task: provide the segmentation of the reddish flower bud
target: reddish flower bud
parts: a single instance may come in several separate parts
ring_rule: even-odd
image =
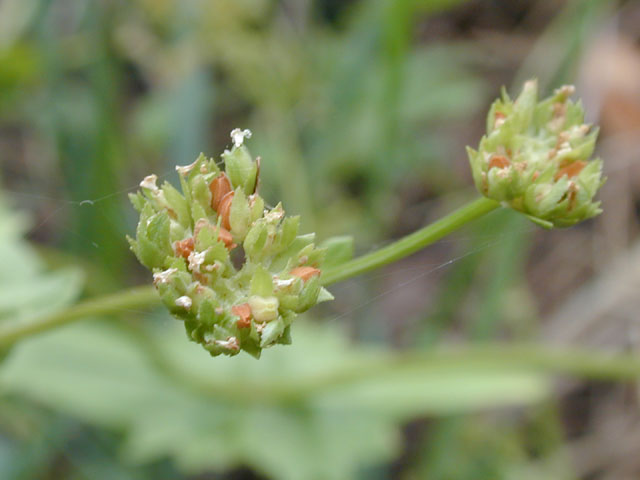
[[[494,168],[492,167],[503,168],[510,166],[510,162],[505,156],[501,155],[493,155],[489,161],[489,169]]]
[[[222,225],[225,229],[229,230],[231,229],[230,222],[230,210],[234,195],[234,191],[230,191],[222,198],[219,204],[219,207],[217,211],[222,221]]]
[[[249,328],[251,325],[251,309],[248,303],[245,303],[240,305],[234,305],[231,309],[233,314],[239,317],[237,324],[238,328]]]
[[[218,208],[219,208],[220,203],[225,195],[231,192],[231,185],[229,180],[226,174],[222,172],[222,174],[213,179],[213,180],[209,185],[209,189],[211,193],[211,207],[217,212],[219,212]]]
[[[189,237],[181,241],[176,241],[174,244],[174,250],[176,254],[186,259],[188,258],[191,253],[194,249],[195,242],[193,237]]]
[[[226,247],[230,250],[236,247],[237,245],[233,243],[233,239],[231,233],[226,229],[220,226],[218,234],[218,239],[224,243]]]

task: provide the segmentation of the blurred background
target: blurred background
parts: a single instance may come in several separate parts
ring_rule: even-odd
[[[186,341],[180,325],[162,311],[123,311],[111,319],[91,319],[27,340],[10,351],[0,369],[0,479],[234,479],[401,479],[405,480],[558,479],[626,480],[640,478],[640,410],[636,384],[547,377],[525,371],[486,369],[469,363],[443,369],[433,365],[354,378],[336,388],[318,387],[302,400],[285,401],[271,392],[331,374],[354,362],[383,362],[408,349],[427,351],[440,345],[495,341],[632,351],[639,349],[640,265],[640,2],[603,0],[545,1],[523,0],[0,0],[0,174],[3,192],[0,213],[0,322],[20,321],[92,296],[150,282],[123,240],[138,220],[126,197],[149,172],[175,183],[174,165],[191,163],[200,152],[217,157],[228,144],[233,127],[251,128],[250,150],[262,158],[262,195],[274,204],[281,199],[288,213],[302,215],[304,231],[315,231],[321,240],[333,235],[354,235],[357,253],[365,253],[426,224],[475,196],[464,147],[476,144],[484,130],[486,110],[503,84],[515,95],[526,78],[537,77],[545,95],[564,83],[576,83],[591,122],[601,125],[598,153],[604,160],[608,181],[600,193],[604,214],[569,230],[545,232],[512,212],[496,211],[435,246],[388,267],[331,288],[337,300],[297,321],[293,346],[273,348],[259,362],[249,358],[213,359]]]

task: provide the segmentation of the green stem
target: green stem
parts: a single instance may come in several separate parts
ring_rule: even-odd
[[[310,396],[322,391],[359,381],[378,378],[386,373],[392,375],[396,372],[414,369],[445,369],[466,368],[470,366],[501,369],[528,370],[535,373],[548,374],[557,374],[602,381],[620,381],[637,379],[640,375],[640,356],[636,354],[607,353],[568,347],[549,347],[533,344],[483,344],[456,348],[444,347],[428,352],[415,352],[399,353],[352,365],[345,365],[338,370],[327,375],[313,377],[292,387],[292,393],[302,396]]]
[[[324,286],[342,281],[388,264],[410,255],[442,238],[463,226],[467,223],[484,215],[500,206],[496,201],[482,197],[462,207],[443,218],[387,246],[323,272],[321,279]]]
[[[55,328],[77,320],[107,314],[111,314],[123,310],[145,307],[159,303],[159,297],[153,286],[143,286],[92,299],[82,302],[63,310],[44,315],[23,323],[8,324],[0,327],[0,347],[8,347],[20,340],[31,335]]]
[[[429,245],[473,220],[497,208],[499,203],[482,197],[462,207],[441,219],[385,247],[324,272],[321,278],[324,285],[338,282],[382,266],[407,256]],[[28,336],[88,317],[115,313],[122,310],[147,307],[159,303],[159,297],[152,286],[143,286],[81,302],[67,309],[38,317],[26,322],[0,327],[0,347],[7,347]]]

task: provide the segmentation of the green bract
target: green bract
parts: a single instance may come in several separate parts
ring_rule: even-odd
[[[131,248],[142,264],[153,271],[154,284],[164,303],[173,315],[184,322],[189,338],[199,343],[213,355],[234,355],[243,349],[257,358],[263,349],[277,343],[290,343],[290,326],[296,315],[332,297],[319,283],[320,269],[325,251],[314,246],[314,234],[298,235],[299,217],[286,217],[281,204],[269,209],[257,192],[259,166],[243,144],[244,138],[250,136],[250,131],[236,129],[231,133],[235,145],[222,155],[226,171],[221,171],[214,160],[201,155],[193,164],[177,168],[181,180],[182,194],[167,182],[158,188],[156,175],[147,176],[140,184],[142,191],[129,197],[140,214],[135,240],[128,237]]]
[[[526,82],[519,97],[513,102],[504,90],[501,98],[494,102],[490,109],[487,120],[487,133],[481,140],[478,151],[467,148],[475,184],[481,193],[527,215],[534,221],[546,227],[566,227],[601,213],[600,203],[592,200],[603,183],[601,159],[590,160],[597,136],[597,129],[584,123],[584,111],[580,102],[572,102],[568,97],[575,91],[573,86],[560,87],[548,98],[538,102],[538,83],[533,80]]]

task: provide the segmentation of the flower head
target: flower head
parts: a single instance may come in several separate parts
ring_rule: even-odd
[[[537,81],[526,82],[521,93],[516,100],[511,100],[504,90],[501,99],[496,100],[491,107],[487,119],[487,133],[481,140],[478,150],[467,148],[475,185],[482,194],[522,212],[534,221],[546,227],[560,227],[569,226],[601,213],[600,203],[592,199],[604,182],[602,175],[602,160],[590,158],[593,153],[598,131],[590,125],[584,123],[584,111],[580,102],[573,102],[569,98],[574,92],[574,86],[565,86],[556,90],[552,96],[539,101]]]
[[[333,298],[320,284],[321,267],[325,252],[314,245],[314,234],[298,235],[299,217],[287,217],[281,204],[269,209],[257,191],[259,162],[254,160],[242,142],[251,135],[249,131],[236,129],[232,134],[234,146],[222,154],[226,171],[220,170],[215,161],[202,155],[191,165],[178,167],[182,193],[166,182],[158,187],[156,175],[149,175],[140,184],[142,190],[129,196],[140,216],[135,239],[128,238],[132,249],[141,263],[153,272],[154,284],[166,306],[175,317],[183,321],[189,338],[199,343],[213,355],[235,355],[242,349],[258,358],[262,349],[277,343],[290,343],[290,325],[297,315],[318,303]]]

